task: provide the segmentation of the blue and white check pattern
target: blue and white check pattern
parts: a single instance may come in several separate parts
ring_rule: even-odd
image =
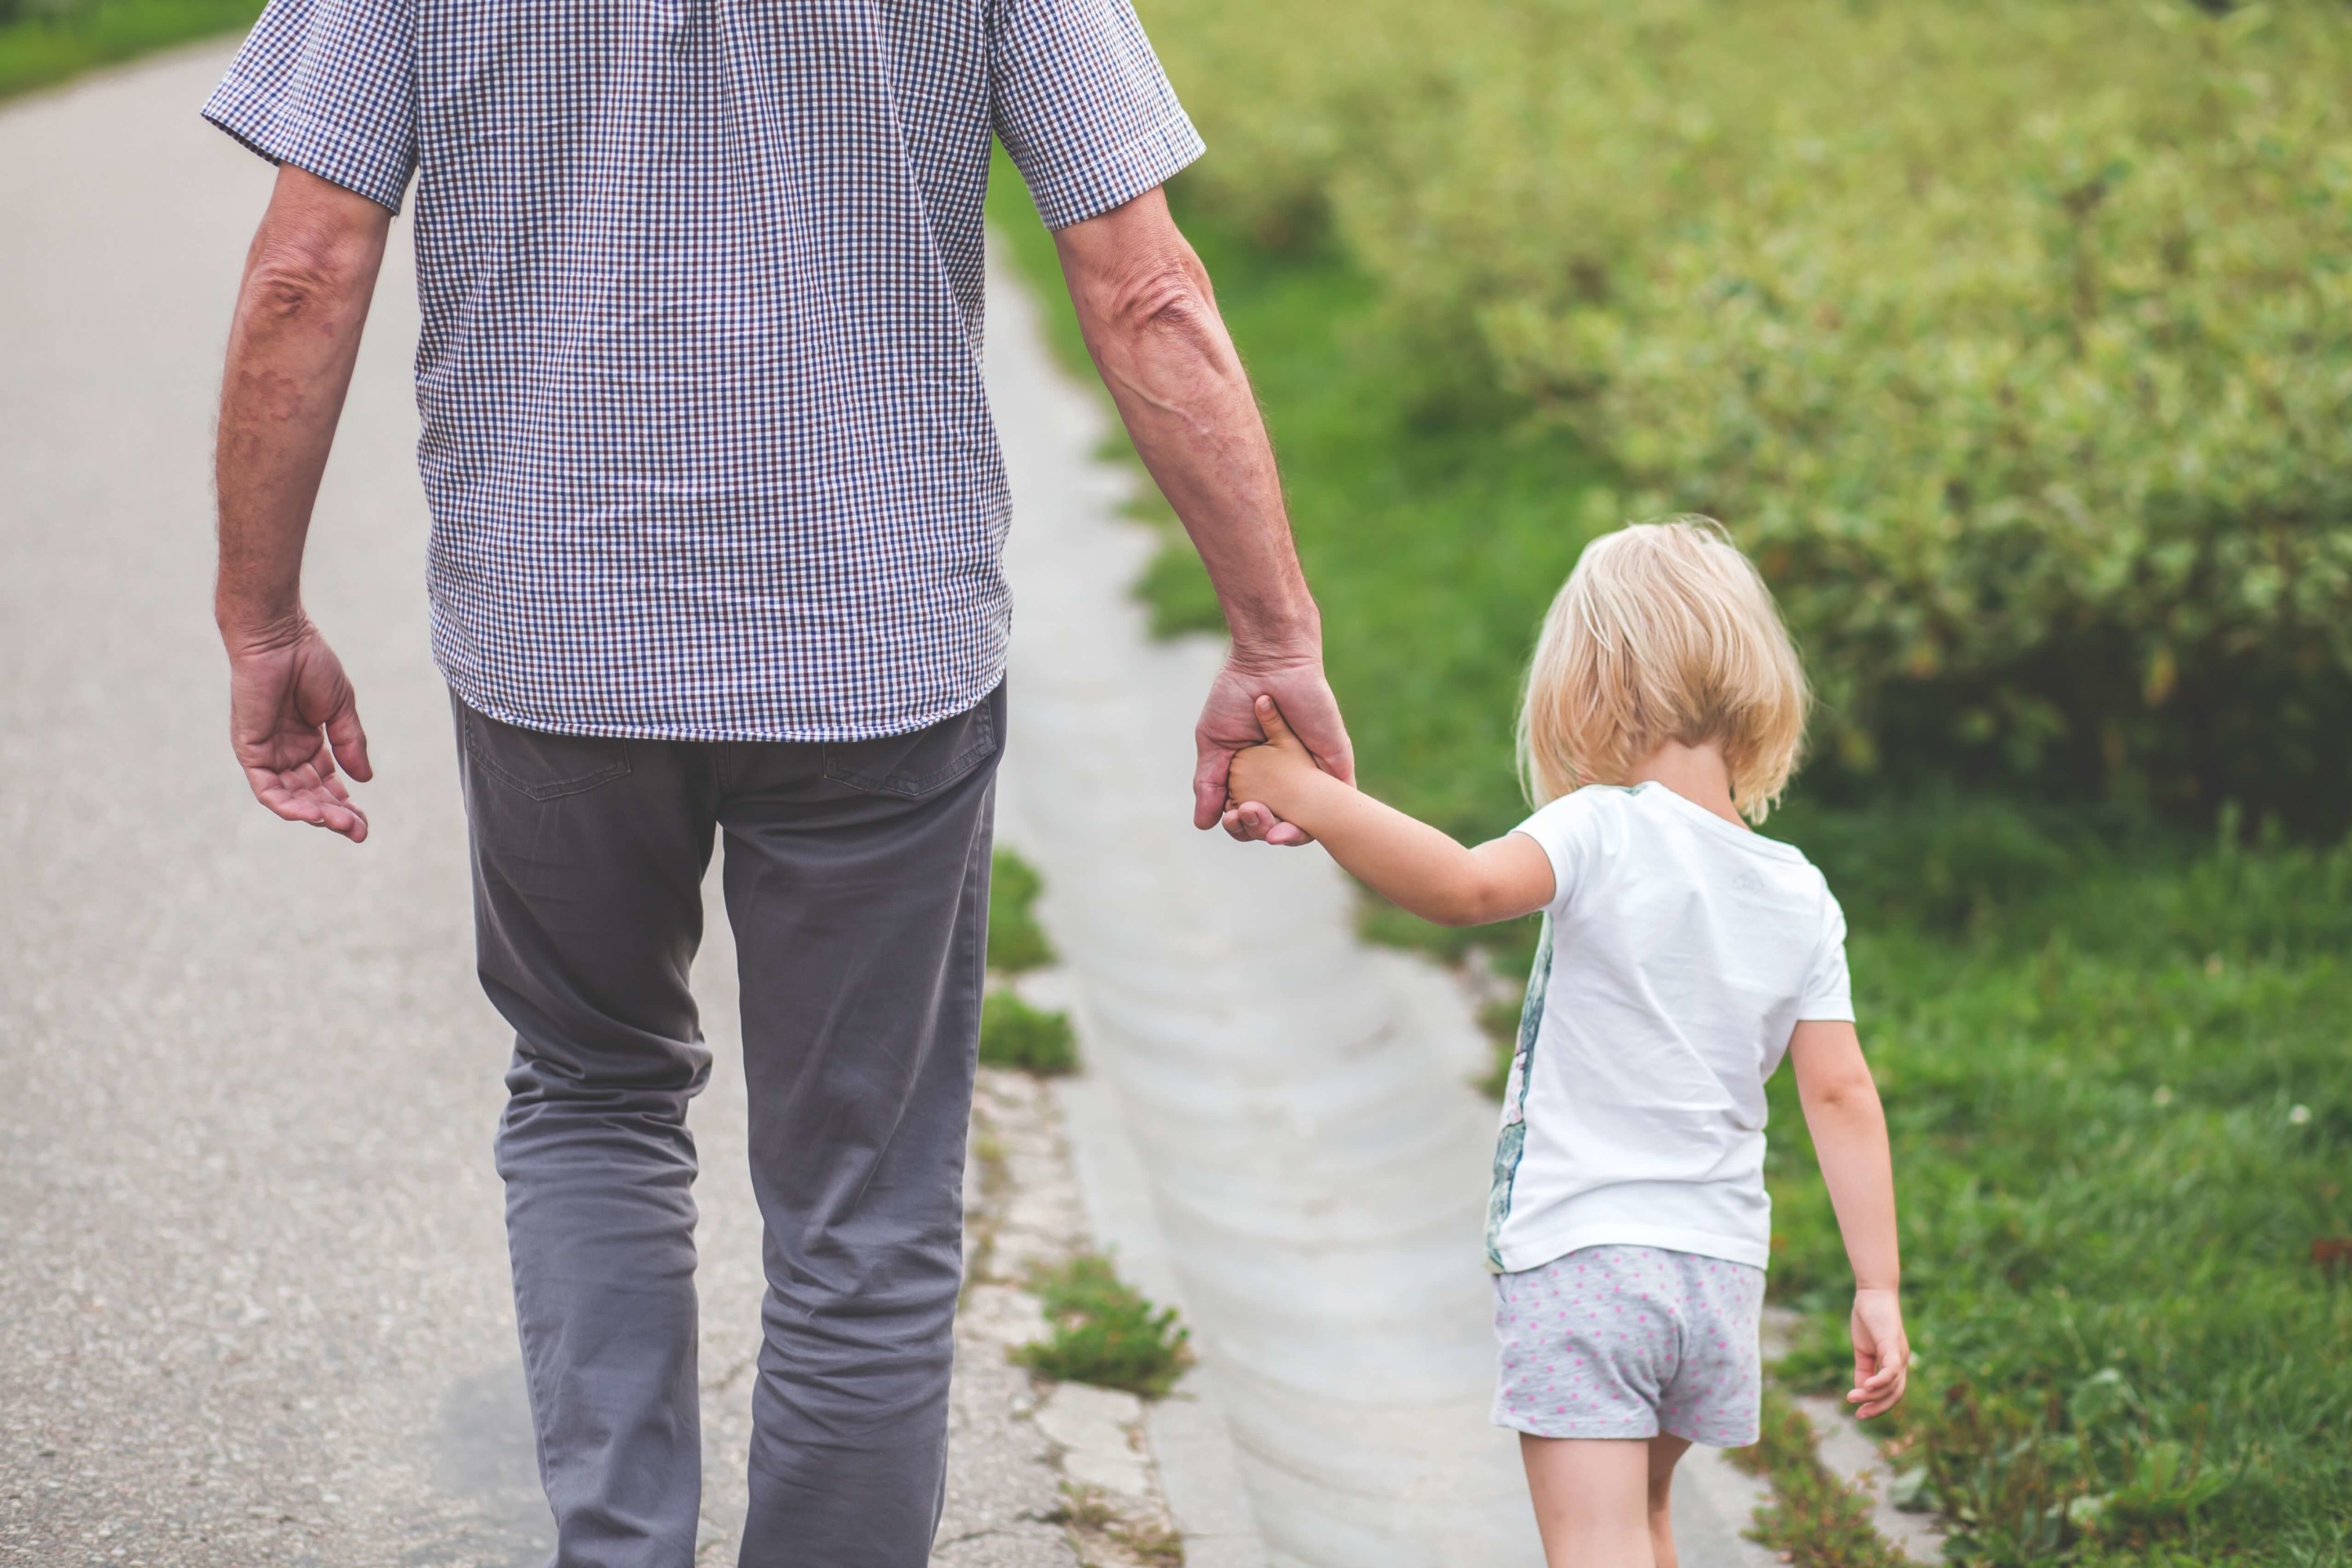
[[[412,173],[422,332],[416,356],[421,468],[434,521],[428,566],[436,658],[461,699],[494,718],[545,731],[697,740],[850,741],[911,731],[971,706],[1001,678],[1011,608],[1000,557],[1011,506],[982,382],[982,216],[992,136],[1003,141],[1051,227],[1094,216],[1156,186],[1202,151],[1126,0],[273,0],[203,113],[265,156],[302,168],[397,211]]]

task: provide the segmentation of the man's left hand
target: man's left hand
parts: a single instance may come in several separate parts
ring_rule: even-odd
[[[1234,839],[1292,847],[1311,842],[1309,836],[1294,825],[1280,822],[1263,804],[1228,801],[1228,774],[1234,752],[1266,740],[1255,709],[1259,695],[1270,696],[1322,770],[1350,784],[1355,781],[1352,751],[1336,699],[1325,678],[1319,659],[1271,660],[1248,658],[1237,650],[1226,662],[1211,689],[1196,728],[1195,826],[1203,829],[1221,824]]]

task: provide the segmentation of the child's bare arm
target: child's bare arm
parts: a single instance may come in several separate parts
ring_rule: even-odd
[[[1910,1353],[1899,1305],[1900,1266],[1891,1158],[1883,1108],[1852,1023],[1806,1020],[1795,1026],[1790,1053],[1801,1103],[1856,1280],[1856,1297],[1851,1322],[1855,1355],[1855,1384],[1847,1396],[1863,1418],[1878,1415],[1903,1398]]]
[[[1542,908],[1554,897],[1554,876],[1549,856],[1533,839],[1517,834],[1472,848],[1322,772],[1289,731],[1272,700],[1260,697],[1257,716],[1270,741],[1234,754],[1229,787],[1234,800],[1260,802],[1318,839],[1343,867],[1402,908],[1443,925],[1474,925],[1515,918]]]

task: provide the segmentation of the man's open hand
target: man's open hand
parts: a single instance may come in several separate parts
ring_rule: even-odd
[[[1312,840],[1297,826],[1279,822],[1262,804],[1243,802],[1227,811],[1229,767],[1234,752],[1266,740],[1255,708],[1259,694],[1273,698],[1291,729],[1323,770],[1351,784],[1354,781],[1352,752],[1335,696],[1325,679],[1319,661],[1272,662],[1250,659],[1237,653],[1226,662],[1211,689],[1196,729],[1195,825],[1203,830],[1221,822],[1237,840],[1261,839],[1275,845],[1302,845]]]
[[[362,783],[373,776],[353,692],[339,659],[307,619],[282,636],[231,641],[231,743],[257,800],[283,819],[318,826],[359,843],[368,836],[368,819],[351,799],[338,770]]]

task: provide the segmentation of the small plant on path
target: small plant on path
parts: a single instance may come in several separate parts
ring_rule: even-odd
[[[988,994],[982,1004],[979,1055],[982,1065],[1017,1069],[1045,1076],[1064,1075],[1076,1071],[1077,1063],[1074,1029],[1066,1013],[1039,1009],[1025,1003],[1010,991],[1001,990]]]
[[[1052,1328],[1047,1339],[1011,1350],[1010,1359],[1049,1378],[1122,1390],[1148,1398],[1164,1397],[1193,1359],[1185,1331],[1172,1308],[1157,1308],[1139,1291],[1119,1279],[1108,1259],[1091,1253],[1077,1256],[1062,1265],[1037,1268],[1029,1281]]]
[[[992,854],[986,967],[1004,975],[1023,973],[1052,964],[1058,956],[1034,916],[1034,903],[1042,889],[1041,874],[1013,852],[999,848]]]

